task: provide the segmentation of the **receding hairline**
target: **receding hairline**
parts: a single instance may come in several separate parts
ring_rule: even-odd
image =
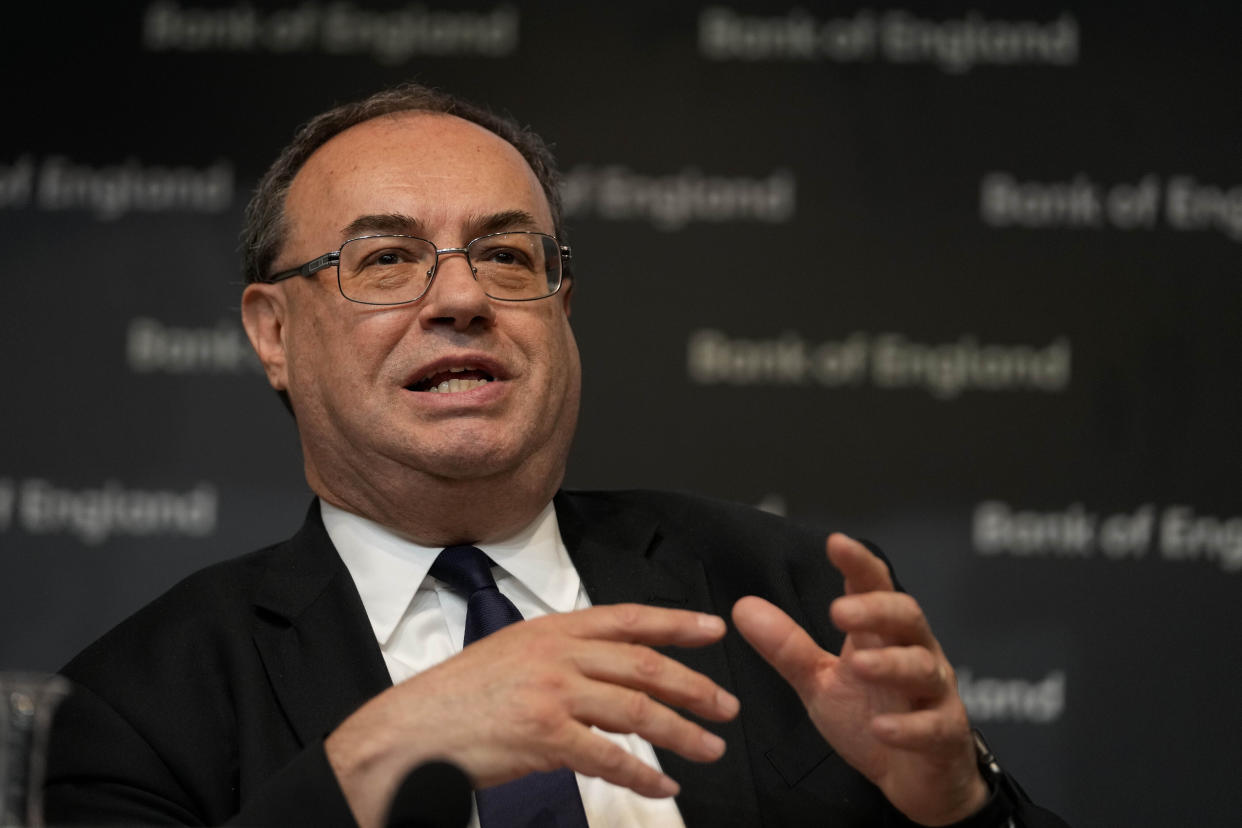
[[[316,115],[301,125],[259,181],[246,207],[242,239],[243,278],[245,283],[261,282],[270,271],[277,255],[287,241],[288,224],[284,210],[289,187],[311,155],[338,135],[360,124],[381,119],[386,115],[446,114],[477,125],[514,147],[534,172],[552,216],[554,232],[563,242],[565,237],[557,165],[549,144],[538,134],[512,117],[435,88],[412,82],[407,82],[376,92],[366,98],[337,105]]]
[[[519,162],[521,166],[530,176],[536,187],[543,191],[543,187],[538,174],[529,161],[513,143],[501,135],[481,124],[451,113],[425,110],[410,109],[383,113],[352,125],[336,133],[316,147],[303,161],[288,181],[284,201],[287,202],[288,191],[306,168],[328,148],[353,134],[378,127],[395,127],[404,121],[438,120],[457,123],[468,128],[490,143],[504,148],[504,152]],[[543,200],[548,201],[545,192]]]
[[[431,118],[454,121],[467,127],[495,150],[502,152],[521,169],[550,227],[534,227],[533,222],[543,223],[523,209],[506,205],[482,218],[474,214],[462,220],[465,226],[486,225],[488,229],[479,232],[494,232],[500,216],[508,217],[502,223],[515,224],[520,222],[514,216],[524,216],[523,229],[536,229],[556,233],[556,216],[538,174],[524,155],[509,140],[483,125],[451,113],[412,109],[384,113],[357,123],[335,134],[312,151],[285,184],[280,200],[282,250],[290,241],[289,210],[291,198],[308,169],[315,173],[315,159],[322,159],[326,150],[366,130],[399,125],[403,122],[421,121]],[[348,224],[339,230],[347,237]],[[400,213],[370,215],[389,215],[395,219]],[[403,217],[403,223],[410,223],[410,217]],[[365,222],[369,216],[355,217]],[[388,232],[401,232],[394,227]],[[416,218],[412,223],[421,224]]]

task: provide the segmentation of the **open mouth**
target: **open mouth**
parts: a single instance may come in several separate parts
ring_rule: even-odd
[[[407,386],[408,390],[419,392],[442,393],[456,393],[473,389],[493,381],[496,377],[481,369],[470,367],[452,367],[434,371],[421,379]]]

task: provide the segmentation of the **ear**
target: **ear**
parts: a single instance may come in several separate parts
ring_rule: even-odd
[[[562,286],[560,294],[564,310],[567,317],[571,316],[571,304],[574,282],[572,278],[568,278]]]
[[[270,385],[278,391],[288,390],[287,357],[284,339],[284,322],[287,310],[285,292],[279,284],[253,283],[246,287],[243,293],[241,307],[243,324],[249,339],[263,366]]]

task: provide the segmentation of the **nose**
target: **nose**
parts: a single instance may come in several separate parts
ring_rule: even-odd
[[[460,331],[489,326],[494,318],[494,305],[474,276],[464,251],[454,249],[440,252],[434,277],[423,298],[420,308],[420,321],[424,328],[447,327]]]

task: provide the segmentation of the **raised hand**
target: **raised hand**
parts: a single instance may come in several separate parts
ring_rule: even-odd
[[[840,656],[825,651],[785,613],[759,597],[747,596],[736,602],[732,616],[741,634],[795,688],[817,729],[843,758],[875,783],[894,806],[915,822],[931,826],[949,824],[971,815],[985,803],[988,790],[978,770],[966,712],[959,697],[953,671],[914,598],[895,591],[887,566],[863,545],[841,534],[833,534],[826,543],[829,560],[845,577],[846,595],[832,602],[831,619],[847,635]]]
[[[722,619],[711,615],[622,603],[515,623],[470,645],[458,655],[387,690],[363,706],[327,738],[324,749],[361,826],[377,825],[401,777],[416,764],[434,758],[448,759],[462,767],[479,787],[489,787],[532,772],[564,767],[628,787],[647,797],[676,795],[677,783],[589,728],[593,725],[610,732],[631,733],[695,761],[712,761],[724,753],[724,741],[665,705],[681,707],[710,720],[728,720],[738,712],[738,700],[707,678],[654,651],[653,645],[702,646],[719,640],[726,628]]]

